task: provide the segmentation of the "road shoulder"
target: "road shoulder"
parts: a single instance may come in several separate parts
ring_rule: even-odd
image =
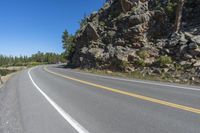
[[[21,124],[21,119],[20,115],[18,99],[17,88],[17,82],[16,82],[18,77],[18,73],[14,73],[9,75],[3,80],[7,80],[6,81],[1,87],[0,90],[0,132],[3,133],[23,133],[22,127]]]

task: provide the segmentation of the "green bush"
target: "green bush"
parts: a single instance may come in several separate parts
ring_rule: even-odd
[[[144,60],[149,57],[149,55],[148,51],[142,50],[140,51],[139,52],[138,50],[137,55]]]
[[[164,66],[170,64],[172,64],[172,60],[171,57],[167,56],[160,56],[157,61],[160,66]]]
[[[48,64],[46,63],[34,62],[29,62],[29,64],[28,62],[26,66],[31,67],[40,65],[44,64]]]
[[[140,10],[139,7],[140,6],[134,6],[131,10],[134,12],[138,12]]]
[[[118,71],[124,71],[126,67],[127,68],[129,65],[129,63],[128,62],[115,59],[113,61],[112,59],[111,65],[113,68],[114,69]]]
[[[146,62],[145,64],[144,60],[138,60],[134,62],[135,65],[139,67],[145,67],[146,66]]]
[[[177,63],[175,64],[174,65],[175,69],[178,70],[183,70],[184,67]]]

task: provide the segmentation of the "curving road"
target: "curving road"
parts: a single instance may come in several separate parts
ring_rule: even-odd
[[[137,80],[129,80],[118,78],[82,73],[69,69],[65,69],[55,65],[49,66],[40,66],[32,69],[26,70],[14,76],[0,91],[0,98],[12,107],[6,107],[0,110],[1,114],[0,119],[1,124],[0,129],[0,133],[19,133],[23,132],[26,133],[102,133],[200,133],[200,87],[190,86],[180,86],[180,85]],[[13,111],[8,111],[12,109]]]

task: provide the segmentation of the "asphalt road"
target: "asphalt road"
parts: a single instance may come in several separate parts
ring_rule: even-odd
[[[129,80],[104,76],[82,73],[69,69],[64,69],[54,65],[45,67],[43,66],[24,71],[14,76],[0,91],[0,95],[1,101],[4,101],[1,106],[10,104],[11,107],[0,108],[0,133],[22,133],[78,133],[76,132],[85,133],[200,133],[200,87],[192,86],[180,86],[180,85],[137,80]],[[9,96],[13,98],[8,98]]]

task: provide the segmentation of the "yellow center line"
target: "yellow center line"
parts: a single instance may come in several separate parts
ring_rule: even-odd
[[[174,108],[190,112],[198,114],[200,114],[200,109],[198,109],[182,105],[170,102],[149,97],[137,94],[124,91],[120,90],[121,89],[112,88],[100,85],[86,81],[74,78],[60,74],[54,72],[49,70],[49,69],[46,68],[48,67],[44,67],[44,70],[49,73],[56,75],[60,77],[62,77],[66,79],[74,81],[88,85],[99,88],[109,91],[128,96],[140,99],[147,101],[148,101],[162,105],[163,105]]]

